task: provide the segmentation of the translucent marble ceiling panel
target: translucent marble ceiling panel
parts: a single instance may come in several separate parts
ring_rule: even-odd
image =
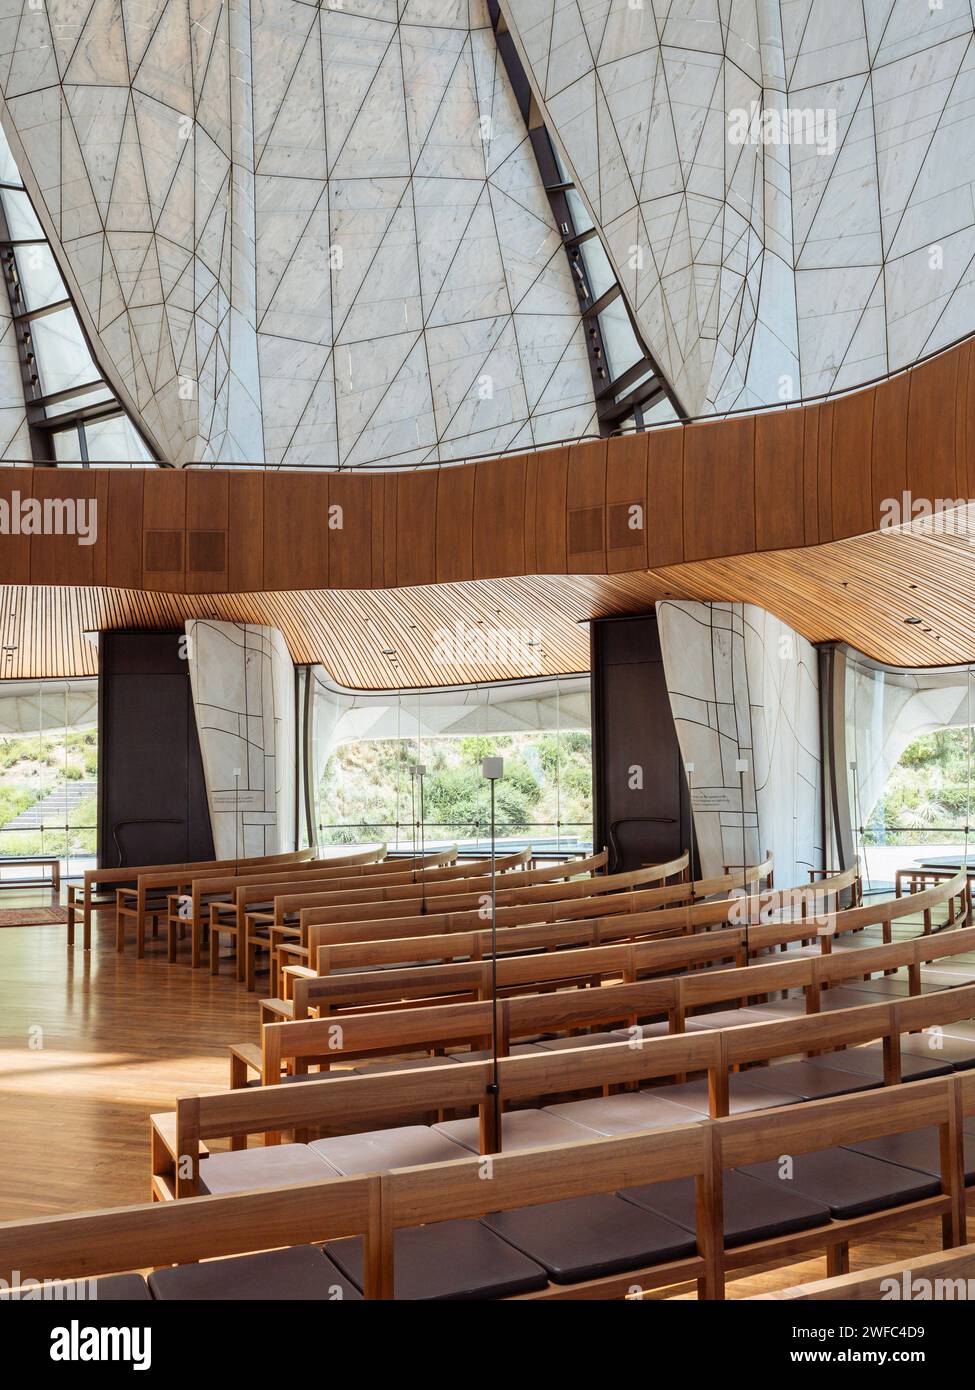
[[[970,0],[581,0],[499,0],[540,104],[598,224],[649,346],[688,413],[703,414],[845,389],[908,364],[975,329],[975,40]]]
[[[583,328],[566,258],[482,0],[334,0],[333,5],[291,0],[61,0],[0,0],[0,84],[5,128],[106,367],[167,460],[345,467],[379,463],[420,464],[584,434],[596,414]]]

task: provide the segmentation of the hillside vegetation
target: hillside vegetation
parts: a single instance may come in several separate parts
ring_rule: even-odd
[[[430,840],[474,837],[489,824],[490,792],[480,770],[483,757],[498,755],[504,757],[504,776],[497,786],[496,807],[499,836],[554,837],[560,830],[563,838],[590,838],[592,821],[591,735],[585,731],[560,734],[516,734],[507,736],[443,738],[423,742],[420,757],[427,770],[424,780],[425,837]],[[369,740],[341,746],[328,761],[320,786],[323,829],[328,840],[346,844],[365,837],[370,828],[383,838],[393,838],[399,825],[399,840],[408,839],[414,815],[409,767],[417,761],[416,744],[403,740]]]

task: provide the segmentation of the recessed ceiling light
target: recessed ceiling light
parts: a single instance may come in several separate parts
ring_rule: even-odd
[[[921,623],[923,621],[918,617],[908,617],[903,620],[905,624],[912,625],[916,625]]]
[[[397,654],[396,649],[390,648],[382,648],[382,654],[387,657],[395,657]]]

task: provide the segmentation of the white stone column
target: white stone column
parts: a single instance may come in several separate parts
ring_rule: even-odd
[[[186,623],[188,662],[209,805],[215,853],[218,858],[248,857],[285,852],[295,847],[295,715],[294,668],[282,632],[272,627],[192,619]]]

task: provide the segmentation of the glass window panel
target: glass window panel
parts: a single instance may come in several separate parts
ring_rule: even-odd
[[[531,846],[544,860],[546,853],[588,853],[592,842],[592,781],[589,679],[575,676],[566,681],[543,680],[513,687],[459,688],[405,695],[395,692],[357,697],[351,709],[330,688],[318,682],[312,739],[318,787],[319,837],[321,843],[365,843],[383,840],[400,851],[427,852],[456,843],[468,855],[486,854],[490,846],[490,786],[480,771],[484,756],[502,756],[505,774],[496,789],[497,846],[504,852]],[[424,765],[421,814],[421,788],[410,768]]]
[[[141,438],[127,417],[121,413],[110,418],[86,423],[84,427],[89,459],[92,463],[150,462],[150,457]]]
[[[623,297],[622,294],[597,316],[602,337],[611,378],[615,379],[637,362],[643,355],[632,328]]]
[[[43,238],[44,234],[35,215],[26,192],[4,189],[1,195],[11,240],[26,240]]]
[[[0,127],[0,182],[22,184],[19,172],[8,143],[5,133]]]
[[[62,859],[62,872],[75,874],[95,865],[97,810],[97,681],[89,678],[69,681],[9,682],[0,693],[0,856],[56,854]],[[32,870],[25,868],[22,876],[32,876]]]
[[[616,277],[605,251],[598,237],[593,237],[580,245],[580,250],[594,300],[599,298],[616,284]]]
[[[45,414],[48,419],[55,420],[59,417],[73,412],[87,405],[101,403],[114,400],[114,396],[110,389],[102,385],[96,385],[90,390],[82,390],[50,405],[45,408]]]
[[[55,457],[59,463],[77,463],[82,461],[81,447],[77,426],[73,426],[68,429],[57,432],[53,435]]]
[[[83,333],[72,309],[67,308],[31,321],[30,330],[34,345],[40,383],[43,394],[48,395],[97,379],[99,374],[92,361]]]
[[[23,292],[26,309],[30,311],[42,308],[69,297],[49,247],[45,246],[18,247],[15,252],[17,270]]]
[[[654,405],[651,409],[644,411],[644,419],[646,424],[655,425],[661,425],[678,421],[678,417],[670,400],[666,396]]]
[[[574,187],[567,190],[565,194],[572,219],[575,234],[580,234],[591,229],[595,225],[578,191]]]

